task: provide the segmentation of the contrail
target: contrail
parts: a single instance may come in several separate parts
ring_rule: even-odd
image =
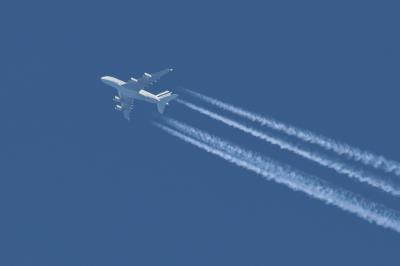
[[[267,180],[282,184],[293,190],[305,193],[309,196],[320,200],[329,205],[333,205],[343,210],[354,214],[367,221],[395,231],[400,233],[400,217],[399,213],[384,206],[368,200],[351,192],[334,186],[313,176],[309,176],[276,162],[223,140],[204,132],[171,119],[163,119],[167,126],[157,123],[154,124],[168,133],[182,140],[234,164],[262,176]]]
[[[306,142],[318,145],[321,147],[346,157],[377,169],[400,176],[400,163],[386,158],[380,155],[376,155],[370,152],[362,150],[345,143],[333,140],[327,137],[302,129],[280,122],[268,117],[252,113],[243,109],[223,102],[205,95],[186,89],[182,88],[183,91],[193,96],[217,107],[253,121],[285,133],[291,136],[294,136]]]
[[[181,99],[176,99],[177,102],[191,109],[201,113],[211,118],[221,122],[227,125],[238,129],[249,134],[265,141],[271,144],[279,146],[282,149],[290,151],[302,157],[318,163],[318,164],[335,170],[337,173],[346,175],[359,181],[380,189],[395,196],[400,196],[400,188],[397,184],[385,179],[373,175],[362,170],[343,163],[339,161],[329,158],[315,151],[313,151],[300,147],[300,146],[270,135],[266,133],[247,126],[243,124],[210,111]]]

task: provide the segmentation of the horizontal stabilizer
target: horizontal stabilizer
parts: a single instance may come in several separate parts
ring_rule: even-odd
[[[160,98],[167,96],[171,94],[171,92],[167,90],[167,91],[162,92],[156,95],[159,99]]]

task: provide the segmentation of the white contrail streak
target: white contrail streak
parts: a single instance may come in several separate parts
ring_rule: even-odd
[[[293,190],[305,193],[309,196],[320,200],[327,204],[333,205],[343,210],[354,214],[365,220],[400,233],[400,217],[399,213],[384,206],[365,199],[351,192],[334,186],[318,178],[301,173],[283,165],[223,140],[209,134],[193,128],[172,119],[165,119],[164,121],[168,126],[157,123],[154,124],[168,133],[182,140],[234,164],[262,176],[267,180],[282,184]]]
[[[373,175],[364,171],[325,156],[315,151],[313,151],[300,147],[300,146],[270,135],[266,133],[247,126],[243,124],[210,111],[181,99],[176,99],[177,102],[191,109],[201,113],[211,118],[221,122],[227,125],[238,129],[249,134],[265,141],[271,144],[279,146],[282,149],[290,151],[302,157],[318,163],[320,165],[333,169],[338,173],[346,175],[357,180],[368,184],[396,196],[400,196],[400,188],[397,184]]]
[[[361,149],[354,147],[342,142],[336,141],[324,136],[280,122],[268,117],[252,113],[243,109],[199,93],[186,89],[181,89],[185,92],[217,107],[253,121],[285,133],[291,136],[294,136],[304,141],[318,145],[321,147],[353,160],[358,161],[364,164],[384,171],[388,173],[392,173],[400,177],[400,163],[386,158],[380,155],[376,155],[370,152],[361,150]]]

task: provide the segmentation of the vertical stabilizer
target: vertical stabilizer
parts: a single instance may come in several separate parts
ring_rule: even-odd
[[[171,94],[171,95],[164,97],[158,102],[157,103],[157,108],[159,113],[162,114],[164,113],[166,105],[168,105],[169,102],[177,98],[179,96],[176,94]]]

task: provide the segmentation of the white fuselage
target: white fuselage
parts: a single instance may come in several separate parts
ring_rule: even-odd
[[[118,90],[118,92],[129,97],[131,97],[135,99],[146,101],[152,103],[156,103],[160,101],[158,97],[155,95],[143,89],[135,90],[130,89],[123,86],[126,82],[125,82],[114,77],[109,76],[105,76],[101,78],[102,82]]]

